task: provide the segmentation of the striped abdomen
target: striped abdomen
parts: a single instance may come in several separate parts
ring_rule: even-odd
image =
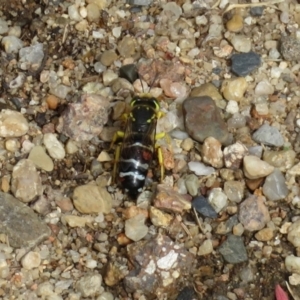
[[[128,138],[124,140],[121,151],[119,163],[119,177],[123,188],[130,194],[135,195],[139,193],[142,189],[144,185],[147,174],[153,155],[153,143],[151,138],[146,138],[142,135],[132,134]]]

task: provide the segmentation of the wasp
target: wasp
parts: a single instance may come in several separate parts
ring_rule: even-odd
[[[143,189],[148,171],[154,155],[154,151],[157,151],[158,162],[160,166],[160,175],[162,180],[164,176],[163,158],[161,148],[156,145],[157,140],[164,137],[165,133],[156,134],[156,127],[157,121],[163,114],[160,110],[160,106],[157,99],[147,94],[133,97],[130,103],[130,112],[123,116],[126,120],[125,130],[116,132],[113,138],[111,146],[119,140],[123,140],[117,146],[115,153],[115,158],[113,172],[113,182],[117,176],[122,187],[131,197],[136,197]]]

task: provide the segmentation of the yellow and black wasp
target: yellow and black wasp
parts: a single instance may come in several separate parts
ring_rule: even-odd
[[[156,141],[166,135],[163,133],[156,134],[156,127],[157,121],[163,114],[160,110],[160,106],[157,99],[148,94],[144,94],[142,95],[133,97],[130,103],[130,112],[124,115],[126,122],[125,130],[116,132],[111,143],[113,144],[119,140],[123,140],[117,146],[115,154],[115,159],[113,171],[113,181],[117,176],[123,189],[132,197],[136,197],[143,189],[145,181],[155,150],[157,150],[158,162],[160,166],[161,181],[164,176],[164,170],[162,153],[161,148],[156,145]]]

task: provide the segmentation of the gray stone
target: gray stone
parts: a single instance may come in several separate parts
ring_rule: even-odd
[[[247,253],[242,237],[233,235],[229,235],[226,241],[219,247],[219,251],[223,257],[226,262],[233,264],[235,264],[247,261],[248,259]]]
[[[264,124],[254,133],[252,137],[255,142],[265,144],[263,145],[279,147],[283,146],[284,142],[284,140],[281,134],[278,129],[267,124]]]
[[[17,248],[33,248],[41,242],[50,236],[50,230],[48,226],[38,218],[38,216],[27,206],[9,194],[0,192],[0,232],[7,235],[10,246]]]
[[[204,196],[201,195],[192,200],[192,205],[198,213],[199,212],[202,216],[212,218],[217,218],[218,216],[218,215],[214,209],[208,201]]]
[[[238,76],[242,76],[243,77],[249,74],[253,71],[258,68],[261,63],[261,59],[259,55],[251,51],[247,53],[232,54],[231,59],[232,64],[231,68],[231,71]]]

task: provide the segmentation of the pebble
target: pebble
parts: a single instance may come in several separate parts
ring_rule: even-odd
[[[59,98],[54,95],[48,95],[46,99],[46,102],[49,108],[49,109],[54,110],[58,107],[60,100],[59,102]]]
[[[244,232],[244,228],[242,224],[240,223],[236,224],[234,227],[233,225],[232,232],[233,234],[237,236],[242,236]]]
[[[222,168],[224,163],[223,162],[223,157],[222,146],[220,142],[216,139],[213,137],[209,137],[204,140],[204,142],[202,148],[202,157],[204,162],[210,165],[215,168]]]
[[[200,246],[197,253],[200,257],[201,256],[207,255],[213,252],[213,245],[211,239],[208,239],[204,241],[203,242]]]
[[[284,59],[288,61],[300,61],[300,41],[292,36],[284,36],[281,38],[280,45],[280,52]]]
[[[239,223],[238,220],[237,215],[235,215],[231,217],[224,222],[219,223],[219,224],[216,229],[216,234],[226,235],[227,234],[232,232],[234,226],[235,226]]]
[[[145,216],[143,214],[139,214],[125,221],[125,235],[130,239],[136,242],[142,239],[146,236],[148,232],[148,228],[145,224],[145,220],[146,220]]]
[[[240,169],[244,156],[248,155],[248,151],[247,147],[240,142],[235,142],[237,143],[228,146],[224,148],[224,161],[226,168],[236,170]]]
[[[89,216],[82,216],[70,215],[66,215],[62,218],[70,227],[74,228],[75,227],[85,227],[86,223],[92,223],[94,220],[94,218]]]
[[[154,202],[154,206],[159,209],[173,212],[177,213],[181,213],[186,210],[190,210],[191,208],[191,202],[187,200],[187,198],[183,195],[182,195],[175,191],[170,187],[162,184],[157,185],[157,194],[155,195]]]
[[[56,129],[60,133],[62,133],[68,137],[72,138],[75,141],[88,141],[97,136],[102,132],[104,124],[106,124],[108,120],[109,100],[100,95],[94,94],[84,94],[80,99],[80,101],[68,104],[67,108],[64,110],[59,118],[59,123]]]
[[[94,3],[89,3],[86,7],[87,17],[88,21],[93,22],[98,22],[100,18],[101,15],[99,7]]]
[[[246,230],[251,231],[251,232],[260,230],[265,227],[266,224],[270,221],[270,217],[268,209],[264,203],[265,201],[265,197],[261,196],[251,195],[245,200],[240,204],[240,207],[238,215],[239,220],[243,225]]]
[[[25,159],[21,159],[13,168],[12,174],[11,189],[15,197],[24,203],[28,203],[34,199],[38,196],[42,194],[43,190],[41,179],[39,173],[38,173],[34,164],[31,160]]]
[[[243,17],[239,14],[234,14],[230,20],[226,23],[226,29],[232,32],[238,32],[242,30],[243,28]]]
[[[245,183],[240,181],[226,181],[224,184],[224,192],[230,201],[237,203],[240,203],[244,197]]]
[[[62,212],[65,212],[72,211],[74,207],[72,202],[70,198],[66,197],[61,197],[63,198],[58,199],[55,201],[56,205],[60,208]]]
[[[291,274],[293,275],[289,276],[289,283],[292,285],[297,286],[295,285],[300,285],[300,275],[298,274]]]
[[[205,217],[212,218],[217,218],[218,216],[218,215],[215,210],[209,202],[204,196],[200,195],[193,199],[192,204],[193,208],[195,208],[195,210],[203,216]]]
[[[81,19],[81,17],[79,13],[77,5],[73,4],[68,7],[68,14],[71,20],[78,21],[82,20]]]
[[[76,284],[76,290],[80,293],[82,297],[94,297],[97,295],[99,295],[101,290],[103,290],[102,286],[102,276],[99,274],[87,274],[85,275],[80,277]]]
[[[298,220],[292,224],[288,229],[288,233],[287,237],[288,241],[294,245],[294,247],[299,247],[300,245],[300,220]]]
[[[191,160],[188,164],[188,166],[189,170],[195,173],[196,175],[201,176],[205,176],[213,174],[215,171],[216,170],[212,167],[209,167],[204,164],[200,162],[192,161]]]
[[[206,97],[197,97],[187,98],[183,103],[183,111],[185,126],[187,132],[191,137],[197,141],[202,142],[208,137],[213,137],[220,141],[222,144],[226,142],[229,136],[226,124],[222,118],[218,109],[214,101],[210,97],[204,96]]]
[[[256,156],[250,155],[249,156],[245,156],[243,161],[244,163],[243,168],[245,176],[250,179],[256,179],[267,176],[273,172],[274,171],[274,167],[263,161]]]
[[[223,95],[226,100],[233,100],[239,102],[243,99],[245,93],[248,87],[248,84],[245,78],[241,77],[240,77],[229,80],[224,80],[222,84],[221,91]]]
[[[179,18],[182,14],[182,9],[177,3],[173,2],[169,2],[163,5],[163,11],[167,16],[171,13],[173,22],[174,21],[179,19]]]
[[[33,45],[28,47],[21,48],[19,51],[19,60],[20,66],[22,70],[26,70],[30,69],[33,70],[37,70],[40,66],[44,57],[43,44],[41,43],[37,43]]]
[[[287,150],[277,151],[265,150],[263,156],[263,160],[267,162],[276,168],[280,169],[280,171],[284,172],[290,169],[294,166],[296,156],[296,152],[293,150]]]
[[[67,95],[71,90],[72,89],[68,86],[61,84],[54,84],[56,85],[49,84],[50,89],[49,90],[50,93],[59,98],[64,99],[68,96]]]
[[[79,150],[77,145],[76,142],[70,139],[69,139],[67,143],[66,144],[66,152],[69,154],[74,154]]]
[[[48,172],[50,172],[53,170],[54,166],[52,159],[47,155],[43,147],[41,146],[34,146],[31,150],[29,155],[28,158],[30,160],[35,164],[37,168],[39,168]]]
[[[287,255],[285,259],[285,266],[288,272],[292,273],[296,273],[296,274],[300,275],[300,257],[297,257],[293,255]]]
[[[10,246],[14,248],[22,248],[31,249],[41,242],[46,239],[50,236],[50,229],[39,217],[33,210],[9,194],[0,192],[0,232],[6,235],[9,241]]]
[[[251,51],[247,53],[235,54],[234,53],[231,57],[231,71],[236,75],[242,77],[244,77],[248,75],[260,66],[261,62],[261,58],[259,54],[257,54]]]
[[[75,29],[78,31],[83,32],[87,30],[88,26],[88,21],[84,19],[84,20],[79,21],[75,26]]]
[[[8,21],[6,21],[1,18],[0,21],[0,34],[2,35],[8,32],[9,28],[7,22]]]
[[[129,64],[122,66],[119,70],[119,76],[122,78],[126,79],[131,83],[135,82],[139,77],[137,70],[137,68],[135,64]]]
[[[197,176],[193,174],[189,174],[185,179],[185,185],[189,194],[192,196],[196,196],[198,193],[198,191],[200,184]]]
[[[114,50],[108,50],[103,52],[100,58],[100,62],[105,66],[107,66],[107,67],[111,65],[117,60],[118,56]]]
[[[101,294],[96,300],[114,300],[114,297],[112,293],[109,292],[105,292]]]
[[[20,148],[20,142],[16,139],[7,139],[5,142],[5,148],[7,151],[14,152],[18,151]]]
[[[97,159],[99,162],[104,162],[111,161],[112,159],[110,155],[104,150],[102,150]]]
[[[117,49],[121,57],[128,58],[134,55],[136,51],[136,42],[134,38],[129,36],[125,36],[122,40],[118,42]]]
[[[269,241],[274,237],[274,233],[272,229],[270,228],[265,228],[259,231],[255,234],[255,238],[259,241],[263,241],[264,242]]]
[[[211,97],[217,103],[223,99],[222,95],[220,93],[216,87],[216,86],[211,83],[206,83],[194,88],[193,89],[190,94],[190,97],[194,97],[207,96]]]
[[[261,17],[263,14],[265,7],[263,6],[253,6],[255,7],[251,7],[250,10],[250,14],[253,16],[257,17]]]
[[[229,100],[226,107],[226,112],[231,114],[235,114],[239,112],[239,106],[237,102],[233,100]]]
[[[170,226],[171,222],[173,219],[172,215],[171,215],[160,210],[152,206],[150,208],[150,217],[151,221],[154,226],[166,228],[169,226]]]
[[[209,195],[208,200],[211,205],[217,213],[218,213],[224,209],[228,204],[227,197],[225,193],[223,192],[221,188],[214,188],[210,191]]]
[[[270,146],[280,147],[284,145],[284,140],[281,134],[277,128],[269,125],[267,124],[263,124],[252,136],[253,140],[258,143],[261,143],[265,145]]]
[[[251,51],[252,44],[250,38],[244,35],[240,34],[237,34],[233,36],[230,41],[235,50],[239,52],[246,53]]]
[[[267,80],[263,80],[258,83],[255,88],[255,94],[259,96],[270,95],[272,95],[274,92],[274,88],[272,84],[268,81]]]
[[[107,192],[106,188],[102,188],[92,184],[85,185],[79,186],[74,189],[73,196],[73,200],[75,208],[80,212],[85,214],[100,213],[110,213],[112,206],[112,199],[111,195]]]
[[[23,268],[27,270],[31,270],[31,269],[39,267],[41,262],[41,257],[39,252],[30,251],[22,258],[21,263]]]
[[[43,138],[43,142],[49,154],[52,158],[60,160],[64,158],[65,156],[65,150],[63,145],[57,138],[56,134],[52,133],[45,133]]]
[[[11,53],[18,53],[18,52],[23,46],[23,42],[18,37],[11,35],[9,35],[5,37],[4,36],[1,42],[4,48],[5,52],[10,54]]]
[[[227,238],[225,242],[219,247],[219,251],[223,257],[226,262],[233,264],[244,262],[248,260],[247,252],[243,242],[243,238],[239,236],[237,236],[230,234]]]
[[[285,178],[279,169],[276,168],[271,174],[266,177],[265,182],[263,186],[263,192],[267,199],[271,201],[275,201],[283,199],[288,195],[289,191],[285,182]]]
[[[53,294],[53,292],[54,288],[52,283],[45,281],[47,282],[43,282],[38,285],[37,291],[37,295],[40,296],[49,296]]]
[[[181,144],[180,147],[184,150],[188,152],[194,147],[194,141],[190,138],[185,138]]]
[[[29,125],[27,121],[22,114],[16,111],[11,110],[7,109],[3,109],[0,113],[0,137],[5,137],[3,138],[12,137],[18,137],[22,136],[26,134],[29,128]]]

